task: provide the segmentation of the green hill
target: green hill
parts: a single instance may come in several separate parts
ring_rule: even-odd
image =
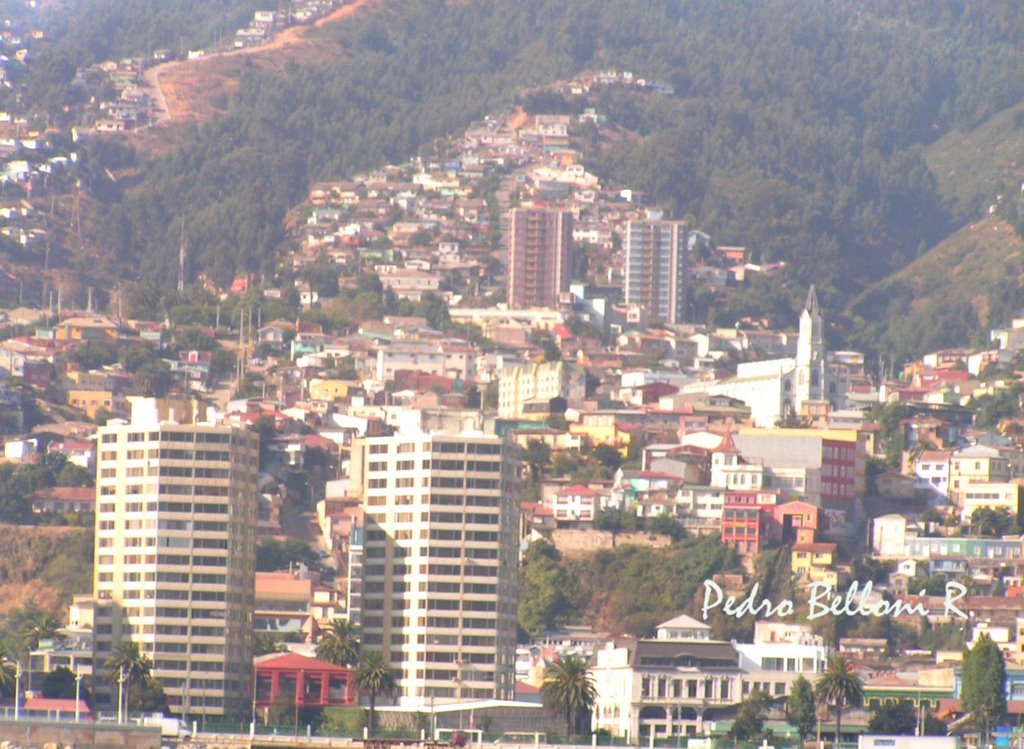
[[[1018,188],[1024,171],[1024,102],[1001,112],[972,131],[951,131],[927,147],[924,153],[926,162],[938,180],[938,189],[958,224],[980,217],[1000,194],[1014,194]]]
[[[787,261],[801,286],[813,280],[836,307],[940,240],[951,225],[922,154],[923,147],[956,127],[965,131],[1024,98],[1024,60],[1018,42],[1024,30],[1024,10],[993,0],[933,2],[774,0],[748,4],[740,15],[727,0],[654,0],[638,4],[602,0],[483,0],[456,4],[440,0],[390,0],[340,28],[324,29],[341,50],[335,58],[274,72],[246,70],[225,116],[190,134],[186,147],[146,165],[141,179],[130,184],[105,184],[102,155],[93,150],[83,160],[107,209],[85,225],[92,241],[103,250],[98,269],[167,285],[176,277],[181,216],[188,217],[191,269],[224,284],[241,271],[275,273],[285,211],[303,198],[311,182],[407,158],[435,138],[458,131],[476,117],[509,107],[521,89],[564,79],[581,70],[617,68],[670,83],[677,96],[658,101],[611,95],[602,103],[614,121],[643,137],[642,142],[601,157],[603,173],[648,193],[679,216],[691,213],[723,243],[746,243],[760,258]]]
[[[92,589],[93,532],[91,528],[53,527],[46,526],[32,527],[0,524],[0,598],[4,603],[0,619],[31,602],[41,609],[48,611],[62,619],[64,613],[63,608],[75,594],[90,593]]]
[[[942,347],[963,345],[986,338],[989,326],[1005,323],[1024,303],[1021,282],[1024,269],[1024,241],[1008,222],[994,214],[960,229],[906,267],[864,292],[850,305],[854,330],[851,343],[864,349],[892,353],[902,359]]]

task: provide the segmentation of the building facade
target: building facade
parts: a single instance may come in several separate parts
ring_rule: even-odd
[[[672,324],[685,322],[687,301],[685,277],[688,231],[686,222],[653,219],[627,221],[625,237],[625,298],[627,304],[637,304],[645,307],[651,319]]]
[[[188,715],[227,715],[244,713],[250,706],[252,691],[252,645],[258,456],[258,435],[238,429],[204,424],[183,424],[159,420],[155,411],[136,405],[131,423],[111,423],[99,430],[94,588],[95,608],[95,661],[101,663],[122,643],[133,642],[153,663],[152,675],[162,683],[173,711]],[[98,705],[107,709],[117,701],[117,690],[101,679],[94,684]]]
[[[432,435],[418,433],[356,440],[351,463],[351,484],[361,495],[365,524],[361,554],[362,580],[358,606],[364,646],[379,651],[399,673],[400,701],[406,706],[465,699],[511,699],[514,693],[514,663],[517,626],[518,494],[513,448],[495,437],[480,434]]]
[[[560,293],[568,290],[573,268],[573,218],[571,213],[559,210],[535,208],[515,208],[509,213],[508,228],[508,304],[510,308],[556,307]]]

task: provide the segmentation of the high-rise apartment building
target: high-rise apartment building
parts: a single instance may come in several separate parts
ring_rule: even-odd
[[[231,715],[248,713],[252,697],[252,646],[258,457],[258,435],[246,430],[200,423],[184,424],[160,418],[152,401],[135,403],[131,422],[108,423],[98,434],[96,535],[94,584],[95,612],[95,662],[100,665],[121,643],[132,642],[153,661],[152,675],[162,683],[173,711],[187,715]],[[117,704],[117,687],[96,679],[97,703],[106,710]]]
[[[508,303],[511,308],[556,307],[560,292],[568,291],[573,269],[573,218],[570,212],[559,210],[527,207],[510,210],[507,227],[508,241]]]
[[[684,322],[686,315],[686,260],[688,231],[686,222],[657,219],[643,219],[628,221],[625,240],[625,297],[627,304],[641,304],[647,311],[650,319],[672,324]]]
[[[418,434],[360,439],[353,448],[351,476],[353,487],[361,487],[365,521],[362,552],[361,621],[364,647],[381,651],[385,659],[400,673],[401,704],[418,705],[462,699],[510,699],[514,697],[518,554],[517,549],[518,506],[516,466],[509,447],[496,437],[477,434]]]

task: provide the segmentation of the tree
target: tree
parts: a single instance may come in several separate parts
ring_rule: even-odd
[[[797,728],[801,741],[810,735],[814,729],[817,717],[813,688],[808,680],[801,675],[793,683],[791,693],[787,703],[787,722]]]
[[[297,710],[296,701],[296,695],[294,689],[281,689],[270,705],[267,710],[267,721],[268,725],[280,725],[293,724],[297,722],[296,714]]]
[[[987,634],[981,634],[973,648],[965,651],[963,656],[961,700],[964,712],[973,714],[973,721],[976,728],[983,733],[983,741],[987,745],[992,725],[1004,719],[1007,710],[1006,697],[1006,674],[1004,657],[998,647]]]
[[[42,687],[43,697],[47,698],[64,699],[73,699],[76,695],[76,678],[74,673],[65,667],[61,666],[46,675],[43,680]]]
[[[571,606],[566,596],[566,591],[570,588],[566,574],[555,557],[549,556],[544,549],[534,550],[534,546],[538,546],[544,543],[539,541],[530,546],[524,558],[522,569],[518,610],[519,626],[533,637],[563,622],[571,611]]]
[[[372,733],[376,725],[375,716],[377,697],[382,696],[390,698],[396,693],[397,683],[394,671],[384,661],[380,653],[376,651],[372,651],[365,654],[362,660],[355,670],[354,683],[357,690],[362,694],[367,694],[369,701],[369,728]]]
[[[16,675],[17,665],[9,660],[5,656],[0,658],[0,696],[9,697],[13,696],[16,686]]]
[[[483,392],[482,403],[485,410],[496,410],[499,405],[500,387],[498,381],[495,380],[487,384]]]
[[[159,360],[153,360],[141,366],[135,374],[133,380],[135,387],[145,395],[153,397],[164,397],[174,383],[174,378],[167,364]]]
[[[124,679],[124,697],[126,706],[131,704],[131,691],[133,687],[141,686],[150,678],[152,670],[152,661],[140,651],[138,643],[133,642],[121,642],[115,648],[104,664],[107,671],[107,680],[113,687],[117,688],[121,680]]]
[[[258,543],[256,555],[256,571],[275,571],[289,568],[290,563],[302,563],[308,566],[316,564],[318,560],[317,556],[307,543],[300,539],[292,538],[281,540],[271,538]]]
[[[42,611],[36,611],[30,618],[23,623],[21,630],[21,637],[26,649],[30,651],[38,649],[40,641],[53,638],[59,628],[59,622],[52,614]]]
[[[532,439],[528,441],[524,459],[529,467],[531,474],[531,478],[534,483],[538,482],[551,461],[551,447],[544,441],[537,439]]]
[[[684,536],[685,532],[682,526],[674,517],[663,511],[661,514],[651,519],[646,529],[652,533],[668,536],[675,542]]]
[[[902,700],[893,705],[887,704],[882,706],[875,711],[869,722],[868,729],[869,733],[884,735],[914,735],[917,725],[917,719],[915,707],[910,701]]]
[[[735,740],[746,741],[756,739],[764,732],[764,713],[769,701],[768,695],[760,690],[754,690],[741,704],[737,712],[735,720],[729,731],[729,737]]]
[[[265,655],[276,652],[286,652],[287,648],[284,644],[280,636],[267,632],[254,632],[253,637],[253,655],[258,656]]]
[[[836,717],[835,746],[839,748],[841,739],[841,718],[843,709],[858,705],[862,701],[864,688],[862,680],[856,673],[852,664],[842,655],[837,655],[829,660],[826,670],[819,679],[815,687],[816,697],[819,704],[835,710]]]
[[[141,685],[131,691],[128,705],[129,711],[139,713],[166,713],[169,708],[167,698],[160,680],[150,678],[146,678]]]
[[[347,620],[335,619],[321,637],[316,649],[317,657],[333,664],[348,667],[354,666],[359,662],[361,651],[361,641],[359,627]]]
[[[611,474],[614,474],[622,464],[623,458],[619,449],[612,445],[602,444],[595,447],[591,453],[592,458],[608,468]]]
[[[971,527],[972,535],[988,537],[997,537],[1013,533],[1016,529],[1017,519],[1005,508],[994,509],[987,507],[978,507],[971,515]]]
[[[567,656],[548,668],[540,691],[543,704],[546,710],[553,714],[565,717],[568,740],[579,727],[583,718],[590,715],[596,700],[596,689],[591,676],[588,672],[589,664],[583,657]]]

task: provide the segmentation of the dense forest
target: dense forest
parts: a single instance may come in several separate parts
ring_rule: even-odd
[[[905,2],[894,0],[770,0],[749,4],[740,15],[728,0],[652,0],[640,4],[594,0],[479,0],[465,4],[432,0],[397,0],[322,32],[336,37],[344,53],[317,65],[289,66],[282,74],[248,69],[226,116],[192,133],[188,146],[147,166],[140,184],[106,186],[107,207],[92,227],[110,270],[165,284],[174,278],[181,216],[186,216],[194,263],[222,284],[240,270],[270,273],[284,236],[283,214],[302,198],[311,182],[406,158],[434,139],[457,131],[483,113],[509,106],[523,87],[548,83],[585,69],[620,67],[673,84],[675,97],[609,92],[599,102],[613,120],[645,137],[588,153],[588,163],[601,174],[648,192],[679,216],[690,216],[721,243],[747,244],[762,260],[786,260],[791,270],[745,301],[751,307],[773,299],[800,300],[807,282],[814,280],[828,309],[843,309],[868,286],[917,258],[965,219],[943,203],[921,148],[954,128],[968,129],[1024,98],[1024,7],[998,0]],[[862,306],[843,332],[871,350],[863,325],[875,311]],[[128,159],[108,148],[104,158]]]

